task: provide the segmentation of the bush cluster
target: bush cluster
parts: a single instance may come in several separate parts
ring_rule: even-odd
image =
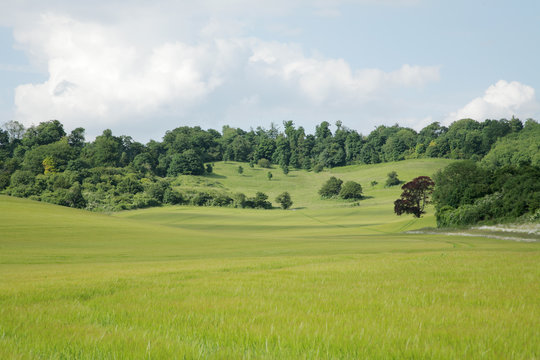
[[[328,198],[339,197],[343,199],[358,200],[362,198],[362,193],[363,189],[359,183],[352,181],[347,181],[342,187],[343,181],[333,176],[327,180],[319,190],[319,195],[324,198]]]

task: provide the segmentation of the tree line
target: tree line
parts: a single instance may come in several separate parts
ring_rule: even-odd
[[[115,210],[151,206],[162,203],[225,206],[246,206],[263,207],[268,205],[256,201],[257,196],[243,199],[239,194],[177,192],[174,188],[174,179],[178,174],[199,175],[212,172],[211,163],[215,161],[236,161],[280,166],[285,173],[291,168],[319,171],[323,168],[358,163],[368,164],[425,157],[480,160],[493,167],[517,163],[538,166],[540,161],[535,130],[539,125],[530,118],[523,124],[518,118],[478,121],[468,119],[458,120],[446,128],[435,121],[418,132],[406,127],[381,125],[365,136],[336,122],[334,133],[326,121],[317,125],[314,134],[307,134],[303,127],[296,127],[292,121],[284,121],[282,130],[272,124],[269,129],[258,127],[248,131],[224,125],[221,131],[183,126],[166,132],[161,141],[152,140],[144,145],[125,135],[116,136],[108,129],[91,141],[86,141],[84,128],[77,128],[67,133],[59,120],[50,120],[28,128],[13,120],[4,124],[0,130],[0,190],[12,195],[94,210]]]
[[[436,173],[433,180],[428,177],[418,177],[402,186],[403,192],[400,198],[394,202],[394,211],[398,216],[408,212],[419,218],[424,212],[424,208],[432,193],[438,227],[458,227],[482,223],[492,223],[514,221],[536,222],[540,220],[540,124],[530,122],[522,131],[500,139],[480,162],[470,160],[456,161]]]

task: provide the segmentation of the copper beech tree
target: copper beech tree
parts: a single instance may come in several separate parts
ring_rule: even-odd
[[[397,215],[401,215],[404,213],[412,214],[418,218],[425,213],[424,208],[429,202],[429,198],[433,191],[435,185],[432,179],[426,176],[420,176],[407,183],[402,186],[403,191],[399,199],[395,200],[394,205],[394,211]]]

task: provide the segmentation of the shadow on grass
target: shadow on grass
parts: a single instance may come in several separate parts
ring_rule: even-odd
[[[214,173],[210,173],[212,174],[208,174],[204,175],[205,178],[218,179],[225,179],[228,177],[226,176]]]

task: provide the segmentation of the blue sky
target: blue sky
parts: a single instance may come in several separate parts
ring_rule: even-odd
[[[540,1],[311,0],[259,0],[142,1],[98,0],[90,2],[24,0],[0,3],[0,123],[16,119],[27,126],[51,119],[61,120],[68,131],[82,125],[90,139],[108,127],[115,133],[131,135],[138,140],[160,139],[166,130],[185,125],[219,129],[226,124],[246,129],[291,120],[310,131],[320,122],[341,120],[345,125],[366,134],[379,124],[408,126],[418,130],[434,120],[446,124],[463,117],[478,119],[515,117],[540,119],[538,58],[540,54]]]

